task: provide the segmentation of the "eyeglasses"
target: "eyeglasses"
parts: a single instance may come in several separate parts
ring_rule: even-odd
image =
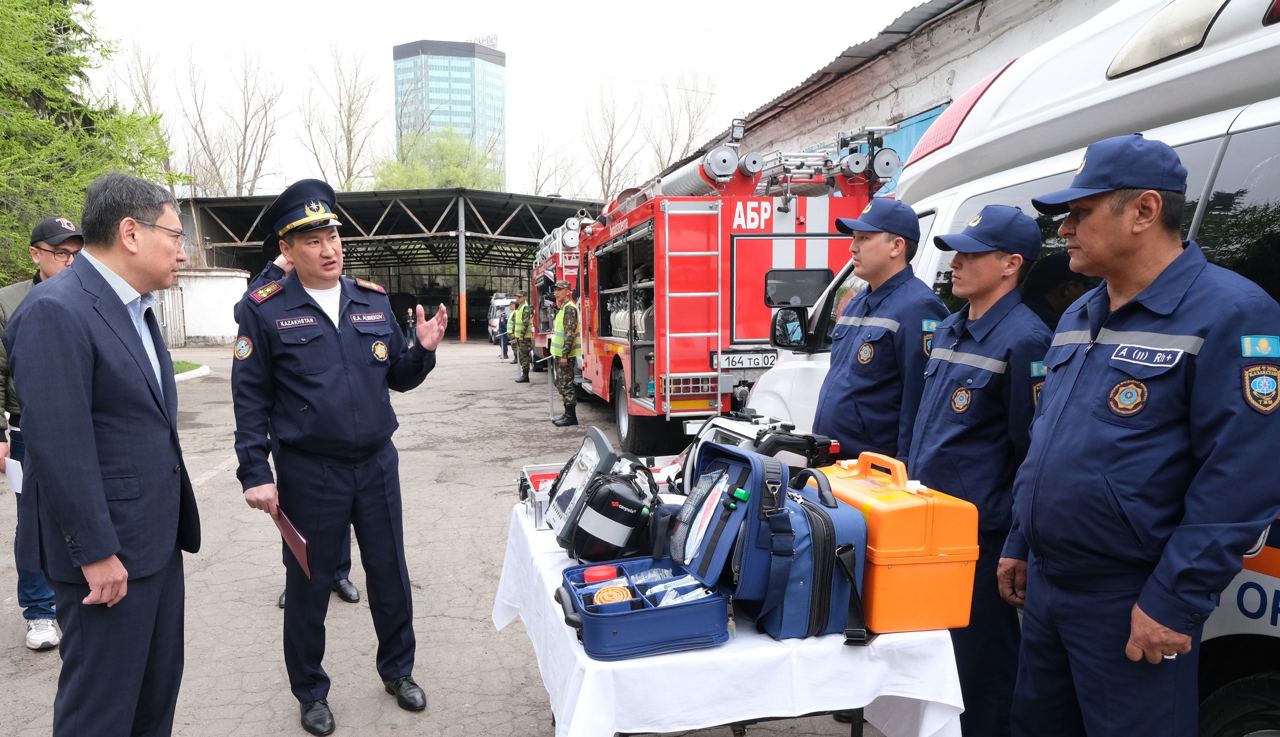
[[[32,245],[32,247],[44,252],[51,254],[55,260],[62,262],[68,262],[80,253],[80,249],[71,250],[47,248]]]
[[[171,228],[152,222],[134,218],[135,222],[150,227],[165,231],[178,237],[179,241],[184,247],[189,245],[189,241],[188,234],[184,231]]]

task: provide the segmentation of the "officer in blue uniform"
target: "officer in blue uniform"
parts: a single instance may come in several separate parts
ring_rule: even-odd
[[[940,323],[935,333],[910,452],[910,475],[930,487],[973,502],[979,510],[979,557],[976,568],[969,627],[951,631],[965,707],[961,720],[964,737],[1007,737],[1010,733],[1009,714],[1018,661],[1019,625],[1016,609],[1001,599],[995,578],[996,567],[1011,524],[1013,478],[1029,447],[1029,430],[1044,372],[1043,361],[1052,333],[1022,300],[1017,285],[1041,251],[1041,233],[1035,221],[1016,207],[989,204],[960,233],[934,237],[935,244],[944,251],[953,251],[952,293],[969,303]]]
[[[283,254],[294,266],[292,275],[250,291],[239,307],[240,334],[235,343],[232,376],[239,478],[248,504],[275,516],[284,512],[307,541],[310,579],[286,547],[286,604],[284,616],[284,654],[292,692],[301,704],[301,724],[308,733],[331,734],[336,724],[327,702],[329,680],[321,665],[325,641],[324,621],[332,581],[348,526],[353,524],[361,549],[375,630],[378,636],[377,669],[385,688],[403,709],[419,711],[426,707],[426,695],[412,678],[415,648],[410,583],[404,555],[397,453],[390,439],[398,425],[387,390],[407,391],[419,385],[432,368],[447,319],[443,306],[429,322],[417,307],[417,346],[406,346],[383,288],[370,282],[342,277],[342,248],[333,211],[334,191],[319,180],[303,180],[287,188],[265,212]],[[267,459],[273,453],[279,490]]]
[[[838,440],[844,456],[855,457],[863,451],[879,452],[907,460],[934,328],[948,312],[939,298],[913,274],[910,264],[920,236],[917,216],[909,206],[895,199],[873,199],[857,219],[836,219],[837,230],[854,235],[850,250],[856,276],[866,281],[869,287],[849,302],[832,332],[831,365],[820,392],[813,431]]]
[[[1242,567],[1242,556],[1280,512],[1272,453],[1280,444],[1280,306],[1253,282],[1208,262],[1197,244],[1179,240],[1187,172],[1170,146],[1132,133],[1091,144],[1069,188],[1032,200],[1040,212],[1067,215],[1060,226],[1074,272],[1105,280],[1064,312],[1045,360],[1048,371],[1032,430],[1028,456],[1016,475],[1014,521],[997,573],[1002,596],[1024,608],[1019,669],[1012,707],[1013,735],[1088,735],[1092,737],[1191,737],[1197,733],[1197,662],[1202,627],[1222,591]]]
[[[275,255],[274,260],[270,261],[256,276],[249,281],[246,294],[251,293],[271,282],[284,279],[292,270],[292,263],[282,255],[278,254],[278,237],[267,237],[264,246],[264,251],[268,257]],[[350,544],[350,531],[348,531],[341,546],[340,556],[335,571],[332,589],[344,603],[359,603],[359,590],[349,578],[351,567]],[[279,608],[284,609],[286,601],[285,592],[281,591],[277,603]],[[234,307],[234,316],[239,324],[240,302]]]

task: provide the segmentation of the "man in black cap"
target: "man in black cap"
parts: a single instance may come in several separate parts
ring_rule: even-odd
[[[311,734],[328,735],[336,726],[327,701],[330,681],[322,666],[325,644],[324,623],[331,585],[348,526],[353,526],[361,549],[375,630],[378,637],[377,670],[386,689],[405,710],[422,711],[427,697],[412,677],[415,648],[411,591],[404,551],[397,453],[390,437],[398,426],[388,390],[407,391],[419,385],[435,364],[435,353],[448,321],[443,305],[431,321],[416,307],[415,345],[407,347],[384,289],[375,283],[342,276],[343,254],[331,187],[318,180],[302,180],[287,188],[262,216],[294,272],[280,281],[271,281],[248,294],[239,307],[240,334],[235,343],[232,377],[239,478],[248,504],[275,517],[285,513],[307,543],[310,577],[286,546],[283,550],[286,573],[284,655],[292,692],[300,703],[302,727]],[[278,488],[267,456],[274,456]]]
[[[0,334],[4,331],[10,317],[36,285],[61,273],[73,260],[83,246],[83,236],[75,224],[65,217],[49,217],[39,222],[31,234],[29,254],[37,270],[32,279],[19,282],[0,289]],[[26,621],[25,645],[31,650],[49,650],[60,644],[55,624],[54,593],[40,570],[26,570],[18,566],[18,601]],[[21,431],[21,412],[4,348],[0,344],[0,407],[9,414],[8,422],[0,412],[0,461],[9,457],[20,464],[25,459],[25,448]],[[4,430],[8,430],[8,441],[4,442]],[[15,497],[22,489],[14,489]]]
[[[1055,330],[1059,320],[1066,309],[1082,295],[1097,285],[1098,281],[1071,271],[1067,252],[1059,252],[1043,256],[1031,267],[1021,288],[1023,301],[1045,324],[1051,330]]]
[[[1280,513],[1270,450],[1280,445],[1280,305],[1246,278],[1208,262],[1199,245],[1180,238],[1188,174],[1172,147],[1133,133],[1090,144],[1069,188],[1032,199],[1039,212],[1065,216],[1059,227],[1073,271],[1105,280],[1064,312],[1045,359],[1047,372],[1026,456],[1014,480],[1014,520],[996,573],[1002,597],[1023,609],[1019,670],[1011,708],[1014,736],[1194,737],[1198,732],[1198,658],[1204,623],[1242,566],[1242,558]]]

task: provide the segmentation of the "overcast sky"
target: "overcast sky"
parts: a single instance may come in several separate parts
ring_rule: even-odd
[[[335,45],[362,56],[375,85],[373,103],[380,119],[373,146],[376,157],[389,154],[394,136],[393,45],[424,39],[461,41],[494,34],[507,60],[507,188],[513,191],[528,191],[530,152],[543,139],[572,159],[588,160],[582,146],[584,123],[602,88],[610,90],[623,110],[639,103],[641,119],[653,113],[653,100],[663,85],[694,71],[713,82],[709,131],[721,131],[732,117],[754,110],[826,64],[849,46],[868,39],[920,0],[759,2],[709,2],[660,0],[644,3],[571,1],[542,3],[469,0],[454,3],[383,0],[286,2],[231,0],[200,6],[152,0],[96,0],[93,4],[97,32],[117,45],[118,59],[94,75],[94,88],[110,86],[119,74],[113,68],[135,46],[156,60],[169,128],[179,149],[185,134],[178,94],[192,62],[207,81],[210,102],[233,98],[231,73],[244,53],[254,54],[285,89],[278,108],[281,123],[269,168],[271,175],[258,193],[275,193],[292,180],[319,175],[300,141],[300,114],[307,89],[327,82],[330,49]],[[646,164],[637,178],[644,179],[656,173]]]

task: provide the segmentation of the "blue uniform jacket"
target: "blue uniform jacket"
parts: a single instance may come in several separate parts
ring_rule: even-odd
[[[997,301],[978,321],[968,321],[968,305],[939,324],[926,370],[923,392],[912,439],[910,474],[930,487],[972,502],[979,508],[979,530],[985,535],[1005,535],[1011,526],[1013,478],[1026,455],[1029,443],[1029,430],[1044,371],[1043,361],[1052,333],[1014,290]]]
[[[1112,313],[1105,284],[1081,297],[1063,316],[1045,360],[1048,371],[1032,433],[1029,453],[1015,480],[1014,523],[1003,554],[1025,560],[1030,549],[1048,577],[1079,577],[1096,585],[1109,576],[1141,587],[1138,603],[1147,614],[1169,628],[1191,634],[1216,606],[1219,594],[1242,566],[1242,557],[1280,512],[1272,457],[1280,443],[1280,391],[1280,307],[1260,287],[1238,275],[1209,263],[1193,241],[1165,271],[1133,300]]]
[[[864,451],[874,451],[907,460],[933,328],[948,313],[940,299],[906,267],[875,290],[866,289],[849,302],[834,328],[829,371],[820,392],[813,431],[840,441],[842,455],[855,456]]]
[[[374,285],[363,286],[343,276],[339,323],[336,328],[295,277],[289,277],[249,292],[237,308],[240,325],[232,371],[232,387],[236,421],[235,444],[239,465],[237,473],[244,489],[274,481],[267,460],[273,434],[276,441],[311,454],[357,460],[383,447],[398,426],[387,389],[406,391],[420,385],[435,363],[435,353],[406,345],[385,294]]]

